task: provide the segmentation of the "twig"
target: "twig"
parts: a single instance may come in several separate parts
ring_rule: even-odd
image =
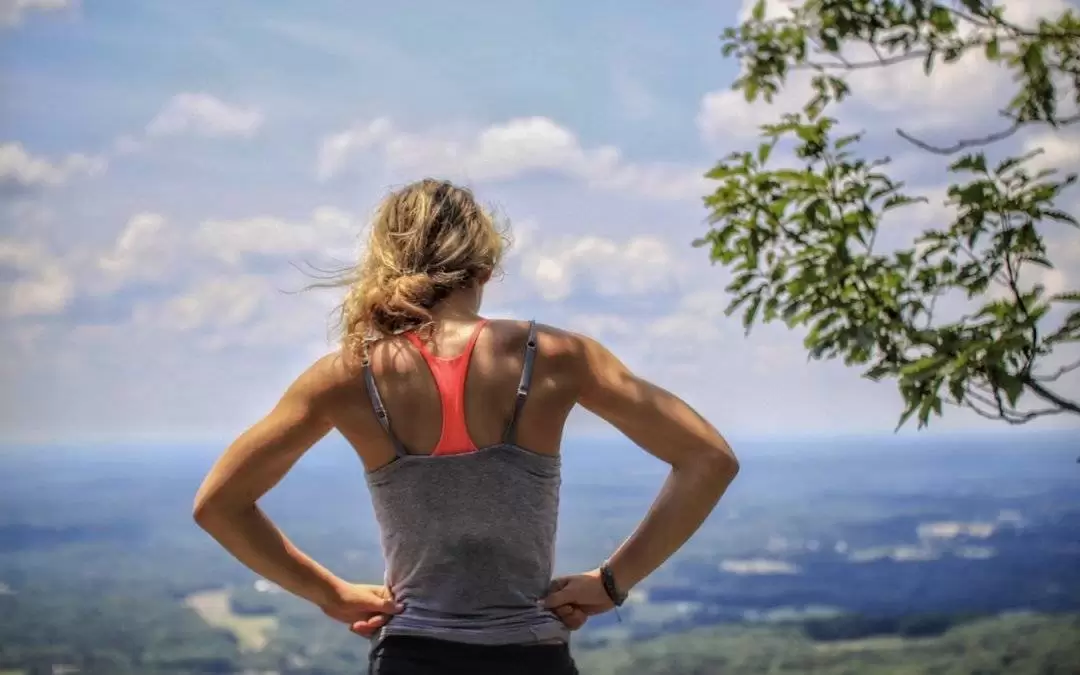
[[[881,52],[877,44],[873,42],[868,43],[879,63],[880,64],[884,64],[886,58]]]
[[[1040,122],[1050,124],[1049,120],[1031,120],[1029,121],[1016,121],[1009,127],[1001,131],[990,134],[984,137],[961,140],[950,146],[935,146],[924,141],[919,140],[901,129],[897,128],[896,132],[900,137],[919,148],[935,154],[946,155],[951,155],[968,148],[986,145],[1006,139],[1014,134],[1025,125]],[[1080,113],[1057,120],[1053,123],[1056,128],[1070,125],[1080,121]]]
[[[886,57],[882,60],[862,61],[853,62],[844,60],[838,63],[807,62],[793,65],[789,70],[858,70],[879,67],[887,67],[926,56],[929,50],[922,49],[903,53],[894,56]]]
[[[1029,377],[1037,352],[1039,337],[1037,324],[1031,321],[1031,316],[1018,285],[1018,279],[1020,263],[1014,266],[1010,255],[1006,253],[1004,257],[1008,281],[1008,285],[1025,320],[1031,324],[1031,342],[1026,354],[1021,377]],[[1003,229],[1006,224],[1008,216],[1001,213],[1001,222]]]
[[[809,39],[815,44],[817,53],[830,56],[837,59],[839,63],[833,64],[837,67],[843,67],[846,69],[850,69],[852,65],[850,61],[844,57],[840,52],[831,52],[827,49],[815,38],[812,35]]]
[[[1058,408],[1051,408],[1021,411],[1005,406],[1003,401],[1001,406],[987,397],[974,391],[970,387],[965,389],[965,395],[960,403],[950,402],[956,405],[969,408],[981,416],[989,419],[1002,420],[1015,425],[1027,423],[1038,417],[1063,413],[1065,410]],[[986,408],[992,409],[988,412]]]
[[[1032,378],[1041,382],[1051,382],[1055,381],[1064,375],[1080,368],[1080,360],[1079,360],[1071,364],[1061,367],[1051,375],[1041,376],[1036,375]]]
[[[1059,38],[1076,39],[1080,34],[1073,31],[1061,31],[1054,28],[1050,30],[1036,30],[1025,28],[1007,20],[994,17],[978,17],[955,8],[947,8],[949,12],[973,24],[986,28],[1003,28],[1007,30],[1014,36],[1020,37],[1048,39]]]
[[[1076,414],[1080,414],[1080,404],[1066,399],[1029,377],[1024,380],[1024,384],[1038,396],[1064,410],[1067,410]]]

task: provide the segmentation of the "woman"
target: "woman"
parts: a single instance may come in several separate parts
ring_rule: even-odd
[[[370,673],[381,675],[469,672],[559,675],[576,672],[568,647],[569,634],[591,616],[611,609],[694,534],[738,472],[736,459],[720,434],[677,397],[637,377],[594,339],[528,321],[490,320],[480,316],[482,294],[504,254],[503,238],[469,191],[441,181],[423,180],[391,194],[378,209],[363,262],[350,277],[342,309],[343,345],[337,353],[319,359],[290,386],[274,409],[228,447],[207,476],[195,500],[195,520],[247,567],[317,606],[371,641]],[[566,416],[579,404],[613,425],[629,439],[671,466],[670,476],[644,521],[605,563],[582,574],[551,580],[560,475],[560,448]],[[257,508],[257,500],[281,479],[302,454],[334,428],[353,446],[365,469],[386,560],[386,586],[347,583],[297,549]]]

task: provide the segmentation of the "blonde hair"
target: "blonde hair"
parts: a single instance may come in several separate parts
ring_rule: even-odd
[[[490,278],[498,269],[507,243],[504,235],[489,212],[479,206],[471,191],[446,181],[424,179],[393,192],[379,205],[371,224],[368,244],[356,268],[349,271],[341,284],[349,287],[339,310],[339,327],[344,347],[362,354],[367,343],[379,338],[412,330],[430,330],[433,325],[431,309],[453,291]]]

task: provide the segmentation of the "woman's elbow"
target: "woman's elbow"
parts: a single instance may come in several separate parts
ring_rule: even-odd
[[[194,501],[192,508],[192,517],[196,524],[205,529],[208,522],[213,518],[212,514],[213,508],[208,500],[197,497]]]
[[[211,494],[206,494],[200,493],[195,499],[192,508],[192,516],[194,521],[203,529],[208,531],[214,529],[222,521],[224,512],[220,499]]]
[[[709,475],[726,484],[734,480],[740,469],[739,461],[730,447],[725,441],[714,445],[710,445],[707,451],[701,454],[702,469]]]

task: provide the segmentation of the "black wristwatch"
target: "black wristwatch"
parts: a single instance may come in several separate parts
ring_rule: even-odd
[[[615,581],[614,576],[607,562],[605,562],[600,566],[599,570],[603,587],[606,593],[616,607],[621,606],[627,598],[627,594],[620,591]]]

